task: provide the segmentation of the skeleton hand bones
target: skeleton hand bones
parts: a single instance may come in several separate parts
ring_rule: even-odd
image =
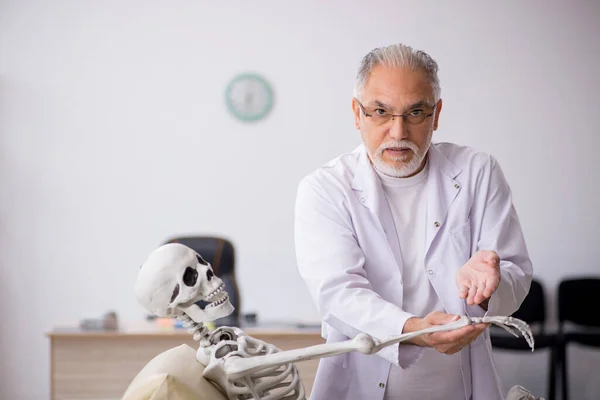
[[[306,348],[286,351],[244,359],[230,359],[225,364],[225,372],[232,379],[236,379],[246,374],[270,367],[307,360],[332,356],[354,351],[358,351],[365,354],[375,354],[385,347],[403,342],[424,334],[455,330],[471,324],[490,323],[501,327],[518,338],[518,335],[513,328],[521,332],[533,351],[534,347],[534,341],[531,331],[526,323],[512,317],[494,317],[472,318],[464,316],[457,321],[443,325],[434,326],[422,330],[396,336],[380,341],[364,333],[358,334],[355,338],[343,342],[317,345]]]

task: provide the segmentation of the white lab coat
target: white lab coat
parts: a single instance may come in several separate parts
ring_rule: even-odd
[[[299,185],[296,204],[295,233],[297,259],[299,270],[323,319],[322,335],[330,343],[346,340],[362,332],[380,339],[400,334],[405,321],[412,316],[402,310],[403,292],[403,271],[401,252],[392,215],[379,179],[370,163],[364,147],[360,146],[353,152],[339,157],[305,177]],[[498,163],[493,157],[469,148],[447,143],[432,144],[428,154],[429,168],[425,265],[425,271],[447,313],[472,316],[495,315],[509,315],[516,311],[529,290],[532,274],[532,267],[518,218],[512,203],[510,189]],[[375,355],[365,355],[357,352],[321,359],[311,398],[315,400],[382,400],[392,362],[405,368],[418,361],[423,349],[416,346],[402,344],[384,349]],[[455,279],[457,271],[478,249],[495,250],[501,258],[501,284],[490,300],[487,314],[478,306],[467,306],[465,300],[460,299]],[[500,383],[493,361],[488,330],[461,351],[461,366],[466,399],[481,400],[503,400]]]

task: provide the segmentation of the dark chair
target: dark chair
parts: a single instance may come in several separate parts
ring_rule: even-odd
[[[560,282],[558,290],[559,336],[559,363],[561,370],[562,396],[563,400],[568,400],[568,388],[567,347],[569,343],[576,343],[585,346],[600,348],[600,315],[597,311],[600,307],[600,278],[587,278],[567,279]]]
[[[216,276],[223,280],[225,288],[229,295],[230,301],[234,307],[233,313],[229,316],[214,321],[215,325],[220,326],[239,326],[240,308],[240,298],[238,286],[235,276],[235,249],[231,241],[221,237],[211,236],[183,236],[179,237],[172,237],[164,243],[180,243],[194,250],[210,263]]]
[[[548,400],[555,400],[556,367],[555,367],[558,355],[556,345],[556,335],[545,333],[546,313],[546,305],[544,288],[540,282],[534,279],[531,284],[528,294],[517,311],[511,315],[528,323],[531,327],[535,342],[535,349],[542,349],[546,348],[550,349],[550,358],[548,388]],[[531,349],[522,337],[517,338],[496,327],[490,330],[490,337],[493,348],[512,351],[531,351]]]

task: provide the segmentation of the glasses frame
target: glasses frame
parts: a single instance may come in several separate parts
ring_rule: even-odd
[[[423,115],[423,120],[419,122],[415,123],[410,122],[407,118],[409,117],[409,113],[401,114],[391,114],[389,120],[379,125],[382,126],[390,122],[395,120],[395,117],[402,117],[403,122],[413,125],[418,125],[424,122],[425,120],[433,115],[437,106],[437,102],[432,108],[432,112]],[[367,113],[364,107],[357,98],[356,100],[363,114],[367,117],[373,118],[372,114]]]

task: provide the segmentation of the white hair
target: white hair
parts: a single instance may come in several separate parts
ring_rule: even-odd
[[[384,47],[376,48],[371,51],[363,58],[359,67],[354,88],[354,97],[360,100],[360,96],[372,71],[376,66],[381,65],[392,67],[402,67],[414,70],[420,69],[427,73],[434,95],[434,101],[437,102],[441,96],[441,89],[438,74],[438,64],[430,55],[425,52],[420,50],[416,50],[409,46],[401,44],[394,44]]]

